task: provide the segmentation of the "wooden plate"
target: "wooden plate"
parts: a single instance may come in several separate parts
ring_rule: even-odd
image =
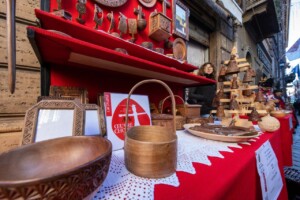
[[[200,124],[185,124],[184,127],[187,131],[196,136],[202,137],[203,138],[217,141],[228,142],[232,142],[236,143],[241,142],[245,142],[252,138],[258,137],[259,135],[259,133],[255,134],[256,135],[246,136],[229,136],[214,134],[197,131],[191,129],[189,128]]]
[[[176,38],[173,42],[173,54],[175,59],[182,60],[186,60],[187,51],[185,42],[184,40],[180,38]]]
[[[128,1],[126,0],[95,0],[96,2],[102,5],[110,7],[119,7],[126,3]]]
[[[149,8],[154,6],[155,5],[157,0],[139,0],[140,3],[144,6]]]

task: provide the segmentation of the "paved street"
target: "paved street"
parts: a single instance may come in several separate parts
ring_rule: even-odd
[[[300,200],[300,126],[298,126],[295,132],[295,134],[293,134],[293,166],[291,167],[286,167],[285,169],[285,173],[288,189],[289,195],[289,199],[292,200]],[[298,114],[298,120],[300,123],[300,117]]]

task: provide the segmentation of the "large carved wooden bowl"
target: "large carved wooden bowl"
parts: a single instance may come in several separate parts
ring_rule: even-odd
[[[101,137],[95,136],[77,136],[73,137],[67,137],[49,140],[23,146],[6,153],[0,155],[0,199],[61,199],[65,200],[70,199],[74,200],[88,198],[99,188],[106,177],[110,163],[112,151],[112,146],[110,141]]]

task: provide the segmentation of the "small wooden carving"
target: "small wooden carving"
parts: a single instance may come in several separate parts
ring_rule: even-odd
[[[237,76],[233,76],[232,82],[231,89],[238,89],[239,87],[237,79]]]
[[[76,4],[76,10],[77,10],[79,14],[77,18],[76,17],[77,22],[81,23],[79,24],[83,24],[86,22],[84,21],[86,20],[82,19],[82,15],[86,13],[86,0],[78,0]]]
[[[257,93],[254,101],[257,102],[265,102],[265,100],[262,90],[259,89]]]
[[[107,32],[110,33],[112,33],[110,32],[114,29],[115,25],[115,22],[113,14],[113,11],[111,11],[111,12],[107,14],[107,18],[110,22],[110,24],[109,28]]]
[[[129,34],[130,33],[132,37],[132,39],[131,37],[130,42],[135,42],[135,40],[136,40],[134,36],[137,32],[137,20],[132,18],[128,19]]]
[[[147,23],[146,19],[143,18],[145,18],[145,14],[142,11],[142,7],[140,6],[136,7],[138,8],[134,8],[134,14],[137,15],[137,27],[138,31],[143,31],[146,27]]]
[[[259,118],[259,114],[256,109],[256,108],[252,108],[252,110],[250,114],[249,115],[249,119],[247,120],[252,121],[261,121],[260,116]]]
[[[61,10],[62,9],[61,2],[62,4],[62,0],[56,0],[57,4],[57,9],[54,9],[54,11]]]
[[[216,116],[219,118],[225,117],[224,107],[222,103],[219,103],[218,107],[217,108]]]
[[[123,14],[120,12],[119,11],[120,16],[119,14],[119,22],[118,29],[120,32],[120,37],[122,37],[122,34],[126,34],[128,29],[127,23],[126,19],[127,21],[127,17]]]
[[[99,25],[101,26],[103,22],[104,15],[103,11],[99,6],[95,4],[94,7],[94,21],[96,25],[95,24],[95,29],[97,30]]]
[[[243,83],[247,83],[252,82],[252,73],[250,69],[248,69],[244,75],[243,82]]]
[[[232,97],[232,98],[229,105],[229,109],[232,110],[238,110],[239,108],[238,101],[237,103],[236,96]]]

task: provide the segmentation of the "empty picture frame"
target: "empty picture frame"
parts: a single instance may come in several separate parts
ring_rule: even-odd
[[[50,89],[49,96],[62,97],[69,97],[77,99],[83,104],[87,104],[89,101],[88,97],[88,93],[86,89],[84,88],[74,87],[56,86],[50,86]]]
[[[185,6],[182,2],[178,0],[174,0],[173,3],[173,34],[174,34],[186,40],[189,40],[189,18],[190,12],[187,6]]]
[[[95,104],[83,104],[82,107],[83,105],[85,115],[84,130],[84,135],[102,135],[103,133],[101,126],[101,122],[100,115],[99,106]]]
[[[75,101],[69,100],[42,100],[28,110],[27,111],[25,117],[25,123],[23,131],[23,136],[22,143],[23,145],[50,139],[68,136],[76,136],[83,135],[84,119],[84,111],[81,104]]]

